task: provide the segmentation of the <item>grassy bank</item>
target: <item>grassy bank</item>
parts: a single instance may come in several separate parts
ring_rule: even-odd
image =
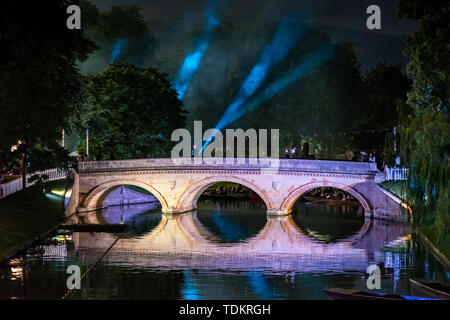
[[[381,183],[380,182],[380,186],[387,190],[402,200],[405,201],[406,197],[406,189],[408,185],[406,181],[398,180],[400,181],[385,181]]]
[[[433,226],[418,225],[419,231],[423,233],[436,248],[444,255],[450,260],[450,243],[441,241],[436,237],[437,233]],[[406,202],[405,200],[406,196],[407,181],[385,181],[380,184],[381,188],[382,187]]]
[[[42,190],[44,187],[48,190],[51,188],[60,188],[65,185],[65,181],[59,181],[44,184],[46,185],[36,185],[28,188],[25,195],[19,192],[0,200],[0,257],[4,256],[16,248],[33,239],[56,225],[63,220],[62,198],[55,195],[45,196]]]

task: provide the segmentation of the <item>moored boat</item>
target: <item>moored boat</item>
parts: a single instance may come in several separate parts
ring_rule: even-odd
[[[431,297],[435,298],[446,299],[450,299],[450,285],[446,285],[441,283],[429,280],[423,279],[409,279],[411,284],[413,288]]]
[[[324,290],[327,295],[336,300],[373,300],[392,301],[399,300],[397,301],[414,300],[440,300],[434,298],[411,296],[403,295],[399,295],[376,292],[355,291],[354,289],[332,288],[328,288]]]

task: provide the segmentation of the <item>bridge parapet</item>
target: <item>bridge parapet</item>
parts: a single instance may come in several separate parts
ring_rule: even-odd
[[[177,164],[170,158],[162,158],[158,159],[144,159],[122,160],[93,161],[79,162],[78,168],[79,172],[127,170],[133,170],[170,169],[172,168],[190,170],[201,169],[216,169],[251,170],[286,171],[321,172],[347,174],[368,174],[373,175],[377,173],[381,173],[377,168],[375,163],[342,161],[316,160],[290,159],[272,159],[250,158],[225,158],[221,159],[213,158],[189,158],[181,164]]]

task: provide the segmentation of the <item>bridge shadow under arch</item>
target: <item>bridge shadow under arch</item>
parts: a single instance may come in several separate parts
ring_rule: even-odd
[[[151,185],[142,181],[128,179],[130,180],[119,179],[121,180],[112,180],[99,185],[90,190],[86,195],[83,201],[83,207],[90,211],[97,210],[102,208],[101,203],[104,198],[113,190],[118,187],[126,185],[130,185],[141,188],[152,194],[159,202],[163,208],[167,207],[167,201],[161,193]]]
[[[202,179],[198,181],[191,187],[186,190],[181,196],[178,202],[178,206],[183,208],[188,207],[192,207],[193,209],[197,209],[197,202],[201,195],[210,187],[217,183],[222,182],[230,182],[234,183],[239,184],[246,187],[254,192],[261,198],[265,205],[267,209],[272,208],[273,205],[270,199],[266,194],[264,190],[260,189],[254,182],[235,176],[230,175],[226,177],[213,177]]]
[[[346,185],[335,182],[328,182],[316,181],[301,186],[290,192],[288,196],[284,200],[281,207],[284,211],[291,212],[294,205],[297,201],[299,199],[306,194],[314,189],[324,187],[329,187],[338,189],[346,192],[356,198],[363,208],[366,216],[370,216],[373,211],[373,206],[367,198],[363,195],[357,191],[351,186]]]

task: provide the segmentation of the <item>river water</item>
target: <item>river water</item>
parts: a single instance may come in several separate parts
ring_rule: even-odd
[[[91,214],[90,221],[101,223],[127,223],[131,228],[123,235],[112,233],[76,233],[56,236],[51,239],[54,243],[41,244],[26,256],[26,265],[0,269],[0,299],[7,299],[74,299],[329,299],[322,291],[328,287],[352,288],[368,291],[366,270],[369,265],[376,264],[381,269],[381,292],[411,295],[417,294],[408,284],[410,277],[423,277],[450,282],[450,275],[413,236],[408,226],[390,222],[365,219],[360,206],[336,204],[329,202],[297,203],[295,212],[290,217],[266,218],[266,208],[259,202],[199,199],[197,211],[178,215],[163,215],[154,204],[139,204],[113,207]],[[95,264],[81,279],[81,289],[68,291],[66,282],[68,275],[66,271],[69,265],[79,266],[82,274]],[[108,250],[103,259],[97,261]]]

